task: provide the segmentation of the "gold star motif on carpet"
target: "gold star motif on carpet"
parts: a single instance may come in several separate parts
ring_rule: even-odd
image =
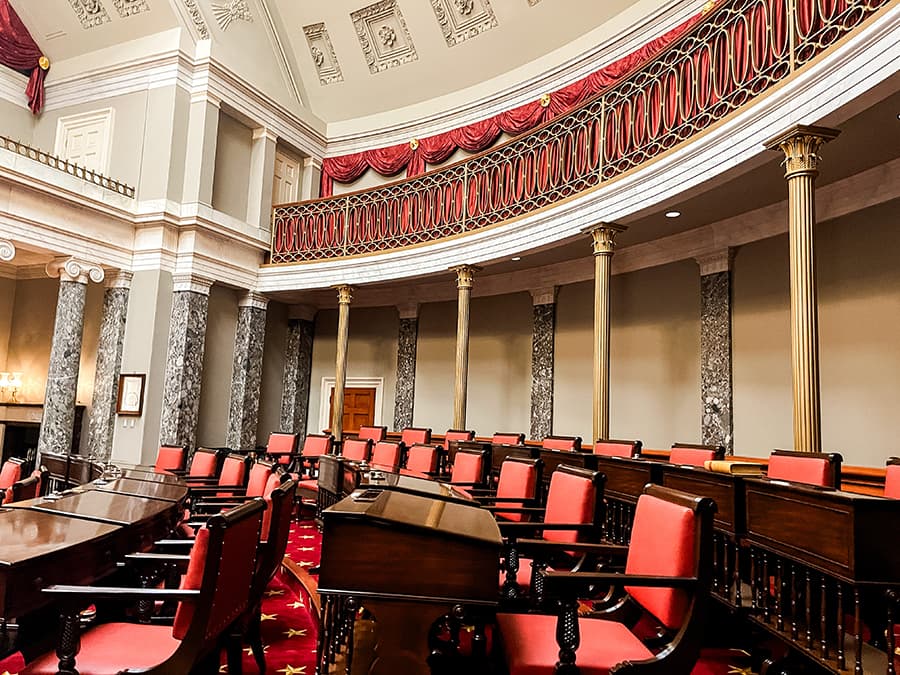
[[[743,668],[738,666],[730,665],[728,671],[728,675],[753,675],[753,671],[751,667]]]
[[[307,552],[315,550],[314,547],[300,547],[299,551],[300,550],[302,552]]]
[[[315,563],[308,561],[300,561],[298,564],[302,567],[310,567],[314,566]]]
[[[306,666],[294,667],[289,665],[284,668],[277,671],[278,673],[282,673],[285,675],[306,675]]]
[[[304,603],[299,600],[294,602],[289,605],[288,606],[293,609],[296,609],[305,607]]]
[[[293,629],[291,628],[284,632],[287,638],[291,638],[301,636],[306,636],[307,632],[307,629]]]
[[[284,594],[284,590],[282,589],[272,589],[265,592],[265,595],[268,597],[280,596]]]
[[[227,665],[224,664],[219,667],[218,673],[226,673],[228,672]],[[2,674],[5,675],[9,675],[6,673]]]
[[[302,535],[301,534],[300,539],[308,540],[315,539],[315,536],[313,535]]]
[[[19,675],[16,673],[11,673],[8,671],[4,671],[2,675]]]
[[[248,647],[243,650],[247,655],[251,656],[253,655],[253,651],[252,647]],[[263,654],[267,653],[269,649],[269,645],[263,645]]]
[[[261,613],[261,616],[260,621],[274,620],[277,618],[277,614],[274,613],[272,614]]]

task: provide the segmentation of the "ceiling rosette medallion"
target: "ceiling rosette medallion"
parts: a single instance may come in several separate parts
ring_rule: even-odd
[[[211,4],[212,11],[218,24],[223,31],[227,30],[233,21],[238,20],[252,23],[253,17],[246,0],[232,0],[223,4]]]
[[[343,81],[342,72],[328,33],[324,23],[317,23],[303,27],[312,58],[318,75],[320,84],[325,85]]]
[[[417,60],[418,56],[404,19],[395,0],[383,0],[353,12],[350,16],[355,28],[365,58],[371,73],[373,74]]]
[[[105,8],[99,0],[69,0],[71,5],[84,29],[89,29],[111,21]]]
[[[448,46],[453,46],[478,35],[499,25],[488,0],[431,0],[431,4]]]

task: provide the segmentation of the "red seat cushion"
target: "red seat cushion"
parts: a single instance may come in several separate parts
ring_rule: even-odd
[[[173,637],[171,628],[163,625],[139,625],[123,623],[107,623],[91,628],[81,636],[81,648],[76,658],[76,668],[81,675],[115,675],[124,669],[146,669],[163,662],[171,656],[180,645],[180,641]],[[44,654],[29,665],[20,675],[55,675],[58,669],[59,659],[53,651]]]
[[[271,467],[264,463],[256,463],[251,467],[246,489],[246,495],[250,497],[263,496],[265,492],[266,486],[272,473]]]
[[[550,675],[558,658],[559,649],[556,639],[557,617],[547,615],[525,614],[498,614],[497,618],[510,675]],[[613,666],[624,661],[638,661],[655,658],[653,653],[621,623],[601,620],[581,618],[579,622],[581,641],[576,657],[576,663],[583,675],[606,675]]]
[[[0,488],[8,488],[10,487],[21,478],[21,464],[7,460],[0,471]]]
[[[159,448],[156,462],[154,468],[155,472],[160,473],[174,469],[179,470],[183,467],[184,461],[185,449],[181,447],[164,445]]]
[[[544,518],[545,523],[593,523],[595,508],[596,490],[590,479],[556,470],[551,477]],[[582,540],[576,530],[546,530],[543,534],[543,539],[560,542],[574,542]]]
[[[503,445],[501,444],[514,445],[518,445],[522,443],[524,438],[524,434],[508,434],[498,433],[493,435],[492,440],[492,444]]]
[[[548,449],[566,451],[575,451],[576,439],[548,437],[543,439],[542,444],[543,448]]]
[[[672,448],[670,452],[670,457],[669,461],[674,464],[697,466],[703,467],[705,461],[716,459],[716,451],[697,448]]]
[[[886,468],[884,496],[889,498],[900,499],[900,465],[888,465]]]
[[[375,444],[372,456],[372,464],[384,467],[397,467],[400,463],[400,447],[398,443],[382,441]]]
[[[406,468],[412,471],[424,474],[433,473],[437,470],[438,458],[438,453],[435,447],[426,445],[413,445],[410,449],[408,455]]]
[[[483,465],[484,455],[480,453],[458,452],[455,456],[450,482],[465,483],[476,483],[483,479]]]
[[[535,496],[537,480],[537,469],[533,464],[514,461],[505,461],[502,465],[496,493],[497,498],[516,498],[531,499]],[[496,517],[514,521],[522,521],[524,517],[522,513],[508,512],[496,512]],[[504,504],[512,508],[522,508],[524,502],[510,502]]]
[[[275,432],[270,434],[267,446],[267,453],[271,455],[282,454],[291,454],[296,452],[299,442],[299,435],[291,433],[279,433]]]
[[[610,442],[598,441],[593,446],[593,454],[604,456],[621,457],[632,457],[634,453],[634,444],[626,442]]]
[[[331,436],[308,435],[304,443],[302,451],[302,456],[307,458],[314,457],[329,453],[331,449],[332,441]]]
[[[473,441],[476,432],[469,430],[448,430],[445,435],[445,445],[452,441]]]
[[[769,459],[767,475],[770,479],[776,479],[802,483],[824,487],[833,487],[831,464],[827,459],[819,457],[803,457],[779,455],[772,454]]]
[[[217,458],[215,452],[208,452],[197,450],[193,455],[189,472],[189,476],[194,477],[210,477],[214,476],[216,471]]]
[[[408,447],[417,444],[426,444],[430,443],[431,431],[430,429],[422,428],[405,428],[401,434],[401,442]]]
[[[239,486],[243,485],[246,468],[246,464],[242,458],[232,457],[230,456],[225,459],[221,473],[218,480],[218,485],[225,486]],[[228,496],[233,493],[230,491],[217,492],[217,496]]]
[[[367,439],[347,439],[342,442],[341,455],[347,459],[358,461],[368,461],[370,450],[370,444]]]
[[[360,426],[358,434],[358,438],[364,440],[368,439],[376,443],[385,439],[386,435],[386,427],[382,426]]]

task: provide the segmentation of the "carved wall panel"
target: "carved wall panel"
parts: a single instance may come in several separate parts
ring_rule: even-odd
[[[84,29],[89,29],[110,21],[110,19],[106,10],[99,0],[70,0],[70,3]]]
[[[395,0],[382,0],[373,4],[351,13],[351,19],[356,29],[356,33],[371,73],[377,73],[416,60],[418,56],[404,19]]]
[[[312,59],[316,68],[320,84],[325,85],[343,80],[342,72],[328,33],[324,23],[317,23],[302,27],[309,46]]]
[[[453,46],[478,35],[498,25],[497,20],[490,5],[488,0],[431,0],[431,4],[448,46]]]

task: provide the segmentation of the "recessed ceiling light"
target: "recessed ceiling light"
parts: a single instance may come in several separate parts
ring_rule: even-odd
[[[521,257],[520,256],[516,256],[511,258],[512,261],[520,261],[521,259]]]
[[[669,211],[665,213],[665,217],[670,218],[677,218],[681,216],[681,212],[673,210],[674,211]]]

